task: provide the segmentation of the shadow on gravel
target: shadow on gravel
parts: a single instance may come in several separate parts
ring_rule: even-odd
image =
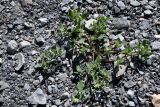
[[[34,107],[36,106],[35,105],[29,104],[28,103],[28,107]],[[41,107],[46,107],[46,105],[38,105],[35,107]],[[1,107],[1,104],[0,106]]]

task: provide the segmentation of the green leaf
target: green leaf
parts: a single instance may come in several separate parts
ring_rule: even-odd
[[[81,81],[83,80],[79,81],[77,85],[77,89],[82,91],[83,90],[85,86],[83,81]]]

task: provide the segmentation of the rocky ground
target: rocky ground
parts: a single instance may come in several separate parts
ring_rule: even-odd
[[[75,105],[71,104],[71,97],[74,93],[75,84],[72,83],[71,78],[64,69],[64,72],[57,72],[53,75],[51,75],[47,78],[40,72],[36,68],[36,61],[39,56],[44,50],[57,43],[54,37],[58,28],[60,20],[66,20],[66,14],[70,8],[71,9],[79,7],[86,10],[90,13],[90,18],[95,18],[101,15],[107,16],[111,19],[109,23],[110,28],[109,37],[113,39],[117,37],[117,36],[125,39],[132,44],[138,40],[147,39],[151,42],[153,53],[147,63],[151,65],[144,69],[139,69],[133,70],[129,69],[125,72],[123,77],[111,88],[106,89],[106,98],[97,101],[92,104],[92,106],[109,107],[152,107],[151,99],[151,95],[160,93],[160,72],[159,74],[160,66],[158,59],[160,55],[160,2],[155,0],[97,0],[62,0],[64,1],[56,0],[1,0],[0,3],[0,103],[2,107],[26,107],[38,104],[48,107],[81,107],[81,104]]]

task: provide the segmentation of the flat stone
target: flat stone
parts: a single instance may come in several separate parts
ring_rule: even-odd
[[[119,68],[117,73],[116,76],[117,77],[124,75],[124,74],[126,70],[127,66],[123,65],[119,65]]]
[[[48,21],[48,19],[46,18],[39,18],[38,20],[43,23],[47,23]]]
[[[31,45],[31,43],[27,41],[23,41],[21,42],[20,43],[20,48],[23,48]]]
[[[43,91],[39,88],[30,96],[29,96],[27,100],[29,101],[29,104],[38,104],[45,105],[47,101],[45,100],[47,100],[46,97],[46,96]]]
[[[151,27],[149,20],[143,20],[140,24],[140,29],[145,30],[152,28]]]
[[[134,96],[134,91],[130,90],[128,90],[127,92],[127,96],[128,95],[132,97]]]
[[[2,91],[7,88],[9,88],[9,87],[8,83],[4,82],[5,81],[0,81],[0,91]]]
[[[133,101],[129,101],[128,104],[129,107],[136,107],[135,103]]]
[[[155,41],[151,43],[152,49],[156,50],[159,49],[160,49],[160,42],[159,41]]]
[[[94,19],[90,19],[85,22],[85,27],[90,30],[92,29],[92,26],[95,21],[96,23],[96,20]]]
[[[62,0],[62,4],[64,5],[74,1],[75,0]]]
[[[153,36],[157,39],[160,39],[160,35],[155,35]]]
[[[130,81],[125,82],[124,87],[128,89],[133,87],[134,85],[135,87],[135,83],[133,81],[129,80]]]
[[[144,13],[146,15],[152,15],[153,14],[151,10],[145,10]]]
[[[114,27],[115,28],[119,29],[128,28],[130,26],[130,22],[127,20],[123,18],[114,18],[112,23]]]
[[[130,47],[134,48],[135,47],[136,47],[139,42],[138,39],[136,39],[129,42]]]
[[[139,2],[135,0],[130,0],[130,4],[135,7],[140,6],[140,2]]]
[[[117,2],[118,8],[119,6],[121,10],[124,10],[126,7],[124,3],[125,2],[119,1]]]
[[[18,53],[15,57],[18,61],[17,62],[17,66],[15,68],[16,71],[20,71],[24,66],[25,62],[25,58],[23,54],[22,53]]]

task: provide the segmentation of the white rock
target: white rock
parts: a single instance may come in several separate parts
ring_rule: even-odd
[[[120,41],[124,41],[124,37],[120,34],[117,35],[120,40]]]
[[[116,75],[116,77],[118,77],[124,75],[124,74],[126,70],[127,66],[123,65],[119,65],[118,71]]]
[[[135,47],[136,47],[139,42],[138,43],[138,39],[136,39],[129,42],[130,47],[134,48]]]
[[[90,19],[87,21],[85,21],[85,27],[90,30],[92,29],[93,22],[94,23],[97,21],[94,19]]]
[[[3,62],[2,58],[1,57],[0,60],[0,66]]]
[[[47,23],[48,19],[47,21],[47,18],[39,18],[38,20],[44,23]]]
[[[63,0],[62,3],[64,5],[74,1],[75,0]]]
[[[92,0],[85,0],[89,3],[92,3]]]
[[[31,45],[31,43],[27,41],[23,41],[21,42],[20,43],[20,47],[23,48]]]
[[[155,38],[160,39],[160,35],[154,35]]]
[[[15,68],[16,71],[18,71],[22,69],[25,63],[25,58],[23,54],[21,53],[19,53],[14,57],[18,60],[17,65]]]

